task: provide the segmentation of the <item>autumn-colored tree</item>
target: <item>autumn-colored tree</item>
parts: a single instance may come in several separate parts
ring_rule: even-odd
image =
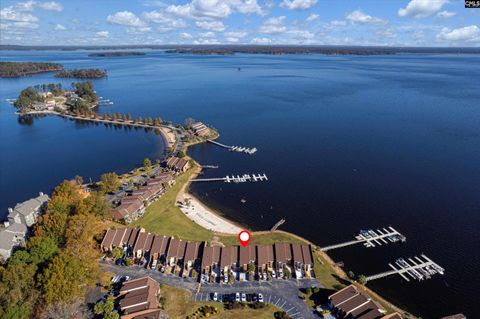
[[[89,197],[88,197],[84,200],[89,210],[89,213],[100,217],[105,217],[107,216],[109,212],[110,206],[107,200],[103,194],[99,192],[95,191],[91,192]]]
[[[106,173],[101,175],[101,186],[100,188],[102,192],[106,193],[113,192],[117,191],[119,186],[120,186],[120,182],[116,173],[112,172],[110,173]]]

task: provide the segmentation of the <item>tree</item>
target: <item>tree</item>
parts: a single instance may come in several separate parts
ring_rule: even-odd
[[[105,217],[109,214],[110,206],[106,198],[102,193],[97,191],[94,191],[90,193],[90,195],[84,200],[89,212],[89,213],[100,217]]]
[[[101,184],[100,188],[102,192],[107,193],[113,192],[117,191],[120,185],[120,182],[116,173],[112,172],[110,173],[106,173],[101,175]]]
[[[186,153],[185,155],[184,151],[181,150],[177,152],[177,157],[182,158],[186,156]]]
[[[59,252],[59,248],[56,243],[52,238],[48,237],[44,237],[34,236],[29,240],[28,244],[30,255],[30,261],[35,265],[47,263],[49,261]]]
[[[350,270],[350,271],[347,272],[347,276],[351,279],[354,279],[355,277],[355,276],[354,272]]]
[[[120,258],[124,255],[124,251],[121,247],[117,247],[113,249],[111,253],[112,254],[112,258],[116,259],[115,260]]]
[[[363,285],[367,283],[367,279],[365,275],[361,274],[363,275],[359,275],[357,279],[357,282]]]
[[[148,169],[152,164],[150,159],[149,158],[145,158],[143,161],[143,166],[144,164],[145,169]]]
[[[79,186],[83,184],[84,181],[82,176],[76,175],[74,178],[74,179]]]
[[[192,126],[195,122],[195,120],[194,119],[189,117],[190,118],[186,118],[185,121],[185,126],[188,128]]]

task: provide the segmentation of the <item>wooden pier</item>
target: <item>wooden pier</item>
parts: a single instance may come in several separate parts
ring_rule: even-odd
[[[287,221],[283,218],[277,222],[271,229],[270,231],[273,232],[277,230],[278,228],[279,227],[285,223]]]
[[[392,227],[388,227],[387,229],[385,228],[373,230],[363,230],[357,235],[355,240],[328,246],[321,248],[322,251],[326,251],[339,248],[357,244],[362,243],[368,248],[375,247],[376,245],[380,246],[383,244],[398,242],[406,242],[406,237]]]
[[[256,174],[258,175],[252,174],[253,175],[247,174],[243,174],[245,175],[234,175],[230,176],[228,175],[224,177],[218,178],[209,178],[193,179],[192,182],[216,182],[220,181],[228,183],[236,183],[253,182],[257,182],[268,181],[266,174]]]
[[[423,254],[421,256],[422,258],[416,256],[407,260],[403,258],[397,259],[395,263],[396,267],[390,263],[388,264],[392,270],[387,271],[377,274],[365,277],[367,281],[369,281],[386,277],[392,275],[398,274],[399,275],[408,282],[412,279],[420,281],[426,279],[430,279],[432,275],[439,274],[443,275],[446,270],[434,262],[429,258]]]
[[[257,148],[253,147],[254,148],[250,148],[238,146],[229,146],[209,139],[207,141],[218,146],[225,148],[231,151],[241,152],[246,153],[251,155],[257,152]]]

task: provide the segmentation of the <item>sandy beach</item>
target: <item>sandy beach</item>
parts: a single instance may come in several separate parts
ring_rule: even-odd
[[[200,202],[200,201],[190,194],[186,193],[180,197],[180,201],[184,202],[187,198],[189,201],[189,205],[179,205],[179,207],[184,214],[198,224],[203,227],[210,230],[215,232],[229,234],[233,234],[237,235],[242,229],[231,222],[221,217]]]

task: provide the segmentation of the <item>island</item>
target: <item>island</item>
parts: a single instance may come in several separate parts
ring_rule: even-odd
[[[55,76],[59,78],[72,78],[91,79],[95,79],[102,78],[107,76],[107,71],[103,69],[73,69],[69,70],[61,70],[56,73]]]
[[[63,66],[57,63],[43,62],[0,62],[0,77],[17,77],[35,74],[45,72],[53,72],[63,70]]]
[[[102,52],[92,53],[87,56],[92,57],[112,57],[131,56],[142,56],[146,54],[147,53],[142,52],[128,51],[114,51],[110,52]]]
[[[84,82],[72,83],[72,90],[63,90],[61,83],[55,84],[53,83],[33,86],[22,90],[19,96],[13,104],[21,113],[28,113],[34,111],[53,111],[62,113],[68,111],[78,114],[83,113],[88,113],[91,109],[97,105],[98,98],[94,90],[91,81]]]

